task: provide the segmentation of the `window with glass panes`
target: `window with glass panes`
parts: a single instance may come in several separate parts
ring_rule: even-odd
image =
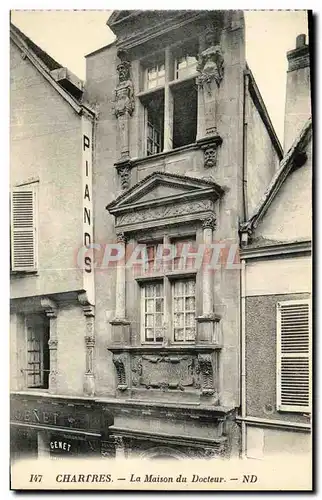
[[[148,121],[147,128],[147,155],[151,155],[159,153],[161,150],[161,134],[160,130],[156,127],[154,123]]]
[[[172,283],[172,309],[173,325],[174,341],[179,342],[194,341],[196,337],[196,322],[195,318],[196,314],[195,301],[195,297],[196,293],[195,288],[195,279],[188,279],[186,280],[177,280]]]
[[[142,287],[142,314],[143,324],[144,342],[162,342],[164,338],[164,289],[163,282],[146,283]]]
[[[146,69],[146,89],[151,89],[160,86],[164,85],[165,81],[165,67],[164,62],[154,64]]]
[[[184,78],[190,75],[194,75],[196,73],[197,63],[197,59],[195,56],[183,55],[185,56],[178,57],[175,61],[175,78],[177,79]]]
[[[142,62],[142,77],[140,99],[146,113],[145,126],[144,149],[143,154],[150,155],[194,143],[196,139],[197,129],[197,88],[195,82],[197,63],[198,44],[196,40],[188,40],[184,43],[145,58]],[[157,97],[157,106],[153,102]]]
[[[163,242],[159,241],[146,243],[144,254],[146,258],[144,270],[148,272],[149,278],[142,271],[141,282],[141,320],[142,342],[164,342],[166,336],[171,342],[193,342],[196,338],[196,319],[195,292],[196,285],[194,265],[195,257],[193,256],[196,243],[194,236],[179,237],[171,238],[164,236]],[[172,258],[169,262],[169,244],[173,245]],[[183,257],[182,246],[186,245],[187,253]],[[172,328],[165,329],[165,324],[172,325]],[[164,262],[162,258],[163,252],[165,256]],[[165,251],[161,245],[165,245]],[[183,276],[187,272],[187,277]]]
[[[27,340],[27,362],[26,373],[27,387],[31,388],[35,387],[42,388],[48,388],[49,368],[49,349],[48,345],[49,337],[49,322],[48,318],[36,315],[31,315],[26,318]]]

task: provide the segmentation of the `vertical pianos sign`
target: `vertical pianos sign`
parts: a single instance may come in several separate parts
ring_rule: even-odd
[[[94,306],[94,274],[93,251],[91,247],[93,243],[93,206],[92,183],[92,163],[93,143],[92,122],[82,115],[82,168],[83,188],[82,193],[83,201],[82,208],[83,230],[83,244],[88,250],[84,252],[83,269],[83,275],[84,289],[86,290],[89,302]]]

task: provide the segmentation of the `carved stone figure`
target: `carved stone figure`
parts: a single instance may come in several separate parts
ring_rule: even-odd
[[[122,190],[126,190],[127,189],[130,187],[130,180],[131,172],[131,168],[129,164],[127,164],[123,166],[118,168],[118,173],[120,177]]]
[[[224,60],[221,49],[220,45],[216,42],[215,35],[215,31],[209,30],[206,34],[206,44],[207,48],[200,53],[197,68],[199,75],[197,78],[197,85],[202,87],[206,84],[208,92],[211,94],[211,83],[214,79],[218,87],[219,87],[224,75]]]
[[[116,117],[122,116],[127,113],[131,116],[133,112],[135,103],[134,96],[134,90],[133,85],[130,74],[131,63],[126,59],[126,54],[123,52],[119,53],[119,57],[121,60],[117,67],[118,77],[119,82],[115,90],[115,113]]]

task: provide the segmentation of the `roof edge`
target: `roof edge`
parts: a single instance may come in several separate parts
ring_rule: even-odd
[[[252,216],[244,223],[240,224],[240,231],[251,234],[265,214],[288,175],[292,169],[295,159],[302,151],[302,150],[307,144],[310,139],[311,135],[310,133],[312,129],[312,118],[310,117],[305,124],[280,164],[279,168],[273,177],[262,198],[255,209]]]
[[[60,85],[56,81],[51,73],[51,71],[35,52],[27,44],[20,34],[20,30],[16,28],[12,23],[10,26],[10,40],[23,52],[30,62],[45,79],[79,115],[89,113],[90,117],[94,118],[96,114],[95,111],[84,105],[75,98]]]
[[[249,76],[249,92],[254,104],[260,115],[269,135],[277,153],[280,161],[283,159],[284,154],[283,149],[271,120],[269,114],[262,96],[253,74],[246,62],[246,69],[245,73]]]

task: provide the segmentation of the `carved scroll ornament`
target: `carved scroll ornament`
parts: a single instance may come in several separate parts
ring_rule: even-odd
[[[114,355],[113,358],[113,362],[116,370],[118,382],[118,384],[117,388],[120,390],[126,390],[128,386],[127,387],[126,374],[126,361],[124,355],[120,354],[118,355]]]
[[[198,354],[198,358],[200,373],[202,381],[202,393],[205,395],[210,395],[214,394],[214,380],[213,373],[212,356],[209,354]]]

